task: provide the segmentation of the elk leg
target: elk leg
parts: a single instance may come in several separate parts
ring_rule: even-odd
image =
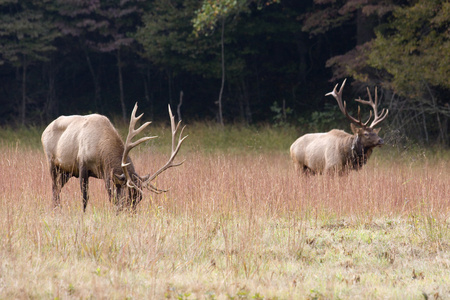
[[[305,176],[315,175],[315,172],[310,168],[305,165],[303,165],[301,170],[302,174],[307,175]]]
[[[61,178],[61,174],[58,171],[56,167],[52,164],[50,167],[50,171],[52,180],[52,187],[53,203],[54,207],[56,207],[60,206],[60,197],[59,197],[61,189],[62,188],[60,183],[58,182],[60,181],[59,178]]]
[[[83,200],[83,211],[85,212],[87,206],[88,198],[88,190],[89,176],[88,171],[85,167],[81,166],[80,169],[80,186],[82,194]]]
[[[116,196],[115,203],[117,207],[117,212],[118,212],[122,211],[125,205],[125,200],[123,196],[122,198],[122,188],[119,184],[119,186],[116,186],[116,193],[115,198]]]
[[[105,176],[104,183],[105,181],[105,187],[107,191],[110,203],[111,201],[112,203],[112,194],[111,185],[111,181],[109,176]]]
[[[303,165],[296,161],[294,161],[294,169],[297,175],[302,175],[300,174],[305,173],[305,168],[307,167]]]
[[[114,182],[112,182],[110,178],[105,178],[105,187],[108,193],[109,201],[112,203],[117,205],[118,204],[117,197],[114,192],[115,186]]]
[[[60,206],[60,195],[62,187],[67,183],[71,176],[69,173],[63,172],[56,166],[53,163],[50,167],[50,171],[52,180],[52,185],[53,203],[54,207],[56,207]]]

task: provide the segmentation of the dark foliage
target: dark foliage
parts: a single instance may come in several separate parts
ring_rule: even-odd
[[[184,121],[218,120],[217,101],[222,80],[221,61],[221,29],[214,22],[224,20],[224,47],[225,83],[222,102],[224,122],[254,123],[273,122],[282,114],[284,122],[310,129],[339,127],[347,130],[341,118],[335,119],[335,104],[323,95],[346,76],[354,79],[347,95],[349,99],[365,95],[365,86],[379,86],[382,90],[382,104],[393,110],[387,122],[409,134],[421,129],[421,140],[448,144],[449,116],[441,111],[449,105],[449,86],[438,79],[449,75],[446,68],[439,68],[440,77],[427,74],[422,81],[411,85],[417,94],[400,93],[397,87],[408,88],[408,78],[417,78],[417,70],[410,67],[415,76],[394,74],[397,50],[388,52],[389,64],[383,66],[383,57],[373,58],[378,53],[387,57],[382,45],[405,40],[404,45],[414,41],[414,37],[408,37],[400,28],[405,22],[426,38],[427,44],[417,46],[414,54],[424,59],[419,60],[424,67],[439,53],[445,54],[448,44],[449,6],[444,1],[426,0],[428,7],[437,7],[438,11],[430,9],[414,18],[404,19],[416,11],[416,1],[318,0],[253,1],[249,0],[223,1],[222,12],[229,8],[228,12],[208,15],[208,29],[200,34],[194,28],[196,17],[205,11],[201,1],[189,0],[44,0],[0,0],[0,125],[29,124],[43,125],[62,114],[83,114],[94,112],[127,118],[130,109],[137,100],[143,111],[153,119],[165,120],[168,102],[175,108],[182,97],[181,113]],[[426,51],[427,56],[421,56],[420,48],[438,44],[443,51]],[[402,108],[404,102],[417,108],[405,114]],[[290,113],[273,109],[280,105]]]

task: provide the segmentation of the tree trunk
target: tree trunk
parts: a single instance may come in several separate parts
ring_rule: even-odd
[[[356,14],[357,36],[356,35],[357,41],[357,45],[361,45],[371,40],[375,37],[373,29],[375,25],[374,18],[376,17],[365,15],[362,11],[362,9],[358,9]]]
[[[448,133],[448,127],[449,129],[448,122],[449,118],[444,115],[443,117],[444,119],[442,123],[443,124],[444,134],[444,145],[449,146],[450,144]]]
[[[58,104],[56,100],[56,71],[54,59],[52,58],[48,63],[48,69],[47,73],[48,79],[48,88],[47,97],[44,109],[44,113],[45,115],[46,121],[53,119],[54,116],[59,114],[58,111]]]
[[[148,67],[147,70],[146,74],[143,75],[144,87],[145,98],[148,103],[150,103],[151,111],[149,117],[150,115],[150,119],[154,119],[154,107],[152,99],[151,101],[152,97],[151,98],[149,88],[150,78],[150,72]]]
[[[122,64],[121,60],[120,49],[118,49],[116,53],[117,62],[118,70],[119,87],[120,93],[120,101],[122,112],[122,117],[125,124],[127,119],[126,112],[126,108],[124,98],[123,82],[122,73]]]
[[[84,45],[82,41],[80,41],[83,50],[87,61],[88,67],[92,77],[94,85],[95,93],[94,99],[95,109],[98,110],[99,103],[100,105],[101,103],[101,88],[100,83],[96,74],[93,67],[88,51]]]
[[[27,60],[25,55],[23,56],[22,67],[23,71],[22,72],[22,98],[20,111],[20,115],[21,125],[25,125],[26,115],[26,97],[27,99],[26,92],[26,87],[27,67]]]
[[[439,130],[438,142],[441,142],[442,144],[446,144],[445,136],[443,127],[441,122],[440,115],[440,110],[437,104],[436,98],[435,98],[433,93],[429,85],[430,84],[425,83],[427,89],[429,94],[432,101],[432,103],[433,109],[436,115],[436,118]]]
[[[223,128],[224,124],[223,120],[222,103],[222,98],[225,81],[225,68],[224,47],[224,33],[225,23],[225,19],[223,16],[222,20],[221,37],[221,58],[222,78],[221,85],[218,102],[218,121],[219,123]]]
[[[242,77],[241,80],[241,96],[244,107],[244,116],[246,124],[248,124],[252,123],[252,114],[250,105],[249,96],[247,85],[244,77]]]
[[[169,70],[167,70],[168,82],[168,90],[169,100],[169,104],[172,105],[172,100],[173,96],[172,95],[173,85],[173,81],[172,72]]]
[[[240,120],[238,121],[242,122],[245,122],[245,113],[244,104],[244,100],[241,93],[238,94],[240,95],[236,94],[236,98],[238,99],[239,112]]]
[[[428,145],[429,141],[428,132],[426,121],[426,115],[424,109],[423,103],[421,103],[422,117],[423,127],[425,139],[425,141]]]

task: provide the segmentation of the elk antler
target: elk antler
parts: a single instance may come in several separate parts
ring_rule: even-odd
[[[172,146],[171,155],[167,163],[147,179],[144,183],[150,186],[150,190],[156,193],[166,192],[168,190],[161,190],[157,188],[153,185],[151,183],[157,176],[169,168],[178,166],[184,163],[184,159],[181,163],[173,163],[174,159],[176,156],[184,140],[188,137],[187,135],[183,137],[182,136],[185,126],[183,126],[180,132],[177,145],[175,147],[175,140],[177,132],[181,123],[181,119],[175,127],[175,122],[174,117],[171,110],[170,105],[168,107],[171,124],[172,140]]]
[[[134,188],[142,192],[138,186],[133,182],[128,171],[128,165],[130,165],[130,162],[127,162],[127,158],[130,151],[132,149],[138,145],[146,141],[158,137],[156,136],[144,137],[132,143],[133,138],[144,130],[151,122],[147,122],[140,126],[138,129],[134,129],[138,120],[144,115],[142,114],[137,117],[136,116],[137,107],[137,103],[136,103],[132,112],[129,126],[129,130],[124,148],[124,152],[123,153],[121,166],[124,174],[127,181],[127,187]]]
[[[346,102],[342,100],[342,94],[344,85],[345,87],[346,80],[347,79],[345,79],[342,84],[340,89],[338,93],[337,90],[338,85],[337,83],[332,92],[326,94],[325,96],[329,96],[330,95],[334,97],[337,101],[338,105],[340,109],[344,114],[351,122],[364,128],[366,127],[372,116],[372,111],[370,111],[370,115],[367,121],[364,124],[361,120],[360,108],[358,105],[358,119],[355,118],[349,115],[346,108]],[[369,101],[365,101],[361,99],[357,99],[356,101],[357,101],[364,104],[370,104]],[[372,128],[372,126],[375,121],[375,119],[371,126]],[[381,120],[376,123],[375,124],[379,123]]]
[[[375,101],[374,103],[369,89],[367,86],[367,91],[369,98],[369,100],[364,100],[360,98],[354,100],[361,103],[369,105],[373,108],[374,114],[374,119],[369,127],[372,128],[378,124],[386,118],[388,114],[388,109],[383,108],[380,115],[378,115],[377,106],[378,108],[378,98],[377,87],[375,87]]]

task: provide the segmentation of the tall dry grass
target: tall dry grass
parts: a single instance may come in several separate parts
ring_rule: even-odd
[[[374,159],[359,172],[352,172],[347,176],[299,176],[294,172],[292,164],[286,153],[266,153],[214,154],[190,153],[184,166],[172,173],[167,172],[160,182],[162,186],[173,186],[172,192],[168,194],[172,201],[164,205],[165,209],[175,214],[182,212],[193,216],[201,214],[223,213],[246,214],[250,211],[258,215],[269,217],[279,217],[286,216],[294,212],[298,215],[309,213],[325,218],[332,216],[336,218],[355,217],[364,220],[371,217],[376,218],[383,216],[403,216],[413,213],[429,213],[437,217],[445,217],[449,207],[448,197],[450,193],[449,186],[450,179],[449,162],[445,160],[430,164],[426,159],[422,162],[409,165],[402,162],[391,161],[387,163],[380,162],[380,156]],[[139,163],[143,165],[154,165],[141,155]]]
[[[136,213],[118,213],[108,201],[103,181],[90,179],[90,199],[86,213],[82,213],[80,188],[77,179],[71,179],[62,192],[62,208],[54,210],[52,206],[50,177],[42,150],[11,145],[2,147],[0,162],[0,298],[70,298],[229,299],[366,298],[418,298],[423,296],[450,296],[449,216],[450,200],[450,162],[445,159],[429,159],[425,156],[389,158],[381,148],[361,171],[344,176],[298,177],[286,152],[277,151],[205,152],[190,146],[178,156],[187,160],[181,167],[169,170],[156,181],[157,187],[171,187],[168,193],[157,195],[147,192]],[[135,164],[139,173],[155,170],[168,158],[161,150],[143,147],[135,152]]]

